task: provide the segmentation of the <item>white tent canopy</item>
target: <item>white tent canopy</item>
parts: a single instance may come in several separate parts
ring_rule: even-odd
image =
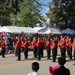
[[[0,28],[0,32],[5,32],[14,33],[14,34],[18,33],[18,34],[22,32],[29,34],[35,34],[36,32],[32,29],[34,28],[28,27],[23,27],[11,26],[4,26]]]
[[[11,33],[11,32],[8,28],[4,27],[1,27],[0,30],[0,32],[7,32]]]
[[[60,30],[57,28],[50,28],[51,30],[51,34],[62,34]]]
[[[50,28],[44,27],[34,27],[33,29],[39,34],[50,34],[51,32]]]
[[[61,32],[58,28],[54,28],[44,27],[34,27],[33,29],[39,34],[61,34]]]
[[[39,34],[50,34],[51,32],[50,28],[44,27],[46,28],[43,28],[39,30],[38,31]]]
[[[35,34],[36,32],[32,29],[34,28],[28,27],[18,27],[16,28],[22,32],[30,34]]]
[[[16,26],[3,26],[5,27],[11,31],[11,33],[21,33],[21,31],[19,29],[18,30]]]
[[[63,35],[64,34],[75,34],[75,31],[70,29],[71,28],[67,28],[67,29],[61,31]]]
[[[43,27],[34,27],[33,30],[38,33],[39,30],[45,28]]]

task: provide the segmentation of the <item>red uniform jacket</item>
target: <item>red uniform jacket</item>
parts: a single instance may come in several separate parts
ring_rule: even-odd
[[[73,45],[75,51],[75,42],[73,42]]]
[[[37,48],[42,47],[42,45],[41,40],[38,40],[37,43],[37,47],[39,47]]]
[[[33,40],[32,43],[32,48],[37,47],[37,46],[36,43],[37,45],[37,40]]]
[[[46,40],[46,46],[49,47],[51,43],[49,42],[51,41]]]
[[[68,47],[72,47],[72,43],[71,40],[69,40],[68,45]]]
[[[61,48],[65,48],[66,47],[66,43],[64,39],[60,44]]]
[[[21,41],[19,39],[16,43],[16,45],[17,47],[21,47]]]
[[[29,44],[29,42],[25,41],[24,44],[24,48],[28,48]]]
[[[54,41],[56,45],[58,44],[58,40],[57,39]]]
[[[2,42],[1,45],[2,48],[5,48],[5,42]]]
[[[69,39],[66,39],[66,46],[69,46]]]
[[[60,44],[63,40],[64,39],[60,39]]]
[[[54,49],[56,48],[56,44],[54,43],[52,43],[51,48]]]
[[[41,42],[41,46],[44,46],[44,42],[42,40]]]

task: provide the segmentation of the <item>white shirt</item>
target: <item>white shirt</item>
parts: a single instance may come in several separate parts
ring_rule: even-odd
[[[26,75],[40,75],[40,74],[36,72],[32,72],[28,74]]]

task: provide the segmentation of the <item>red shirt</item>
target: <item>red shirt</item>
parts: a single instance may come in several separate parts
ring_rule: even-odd
[[[50,41],[46,40],[46,46],[49,47],[50,45]]]
[[[52,43],[51,47],[52,49],[56,48],[56,44],[54,43]]]
[[[69,44],[69,39],[66,39],[66,46],[70,45]]]
[[[44,46],[44,42],[42,40],[41,42],[41,46]]]
[[[2,48],[5,48],[5,42],[2,42],[1,45]]]
[[[75,50],[75,42],[73,42],[73,46]]]
[[[61,38],[60,41],[60,43],[64,40]]]
[[[24,47],[24,43],[23,44],[22,42],[21,47]]]
[[[29,44],[29,42],[25,41],[24,44],[24,48],[28,48]]]
[[[37,45],[37,40],[33,40],[32,43],[32,48],[37,47],[37,46],[36,43]]]
[[[66,47],[66,43],[64,39],[60,44],[61,48],[65,48]]]
[[[56,45],[58,44],[58,40],[57,39],[55,40],[54,41]]]
[[[16,45],[17,47],[21,47],[21,41],[19,39],[16,43]]]
[[[72,45],[72,44],[71,40],[69,40],[68,45],[70,48]]]
[[[0,46],[1,48],[1,44],[0,42]]]
[[[37,47],[42,47],[42,45],[41,40],[38,40],[37,43]]]

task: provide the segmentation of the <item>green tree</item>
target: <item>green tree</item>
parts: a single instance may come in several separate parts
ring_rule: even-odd
[[[11,15],[9,15],[11,10],[9,6],[7,6],[6,2],[8,1],[6,0],[0,0],[0,25],[3,26],[7,25],[11,25],[10,16]]]
[[[19,6],[20,12],[16,14],[18,15],[14,17],[16,18],[12,21],[14,22],[16,22],[12,24],[15,25],[15,24],[19,26],[28,26],[33,27],[38,23],[40,23],[40,19],[39,21],[40,17],[41,19],[40,12],[42,8],[41,7],[43,4],[40,3],[40,0],[23,0],[20,4],[19,2]],[[15,20],[16,21],[14,21],[14,20]]]
[[[54,15],[56,19],[54,19],[54,21],[59,28],[64,29],[68,27],[73,29],[74,28],[75,30],[75,22],[74,24],[75,20],[75,0],[53,0],[52,5],[50,5],[54,7],[50,7],[50,10],[53,10],[53,15]],[[50,16],[52,16],[51,14]]]

